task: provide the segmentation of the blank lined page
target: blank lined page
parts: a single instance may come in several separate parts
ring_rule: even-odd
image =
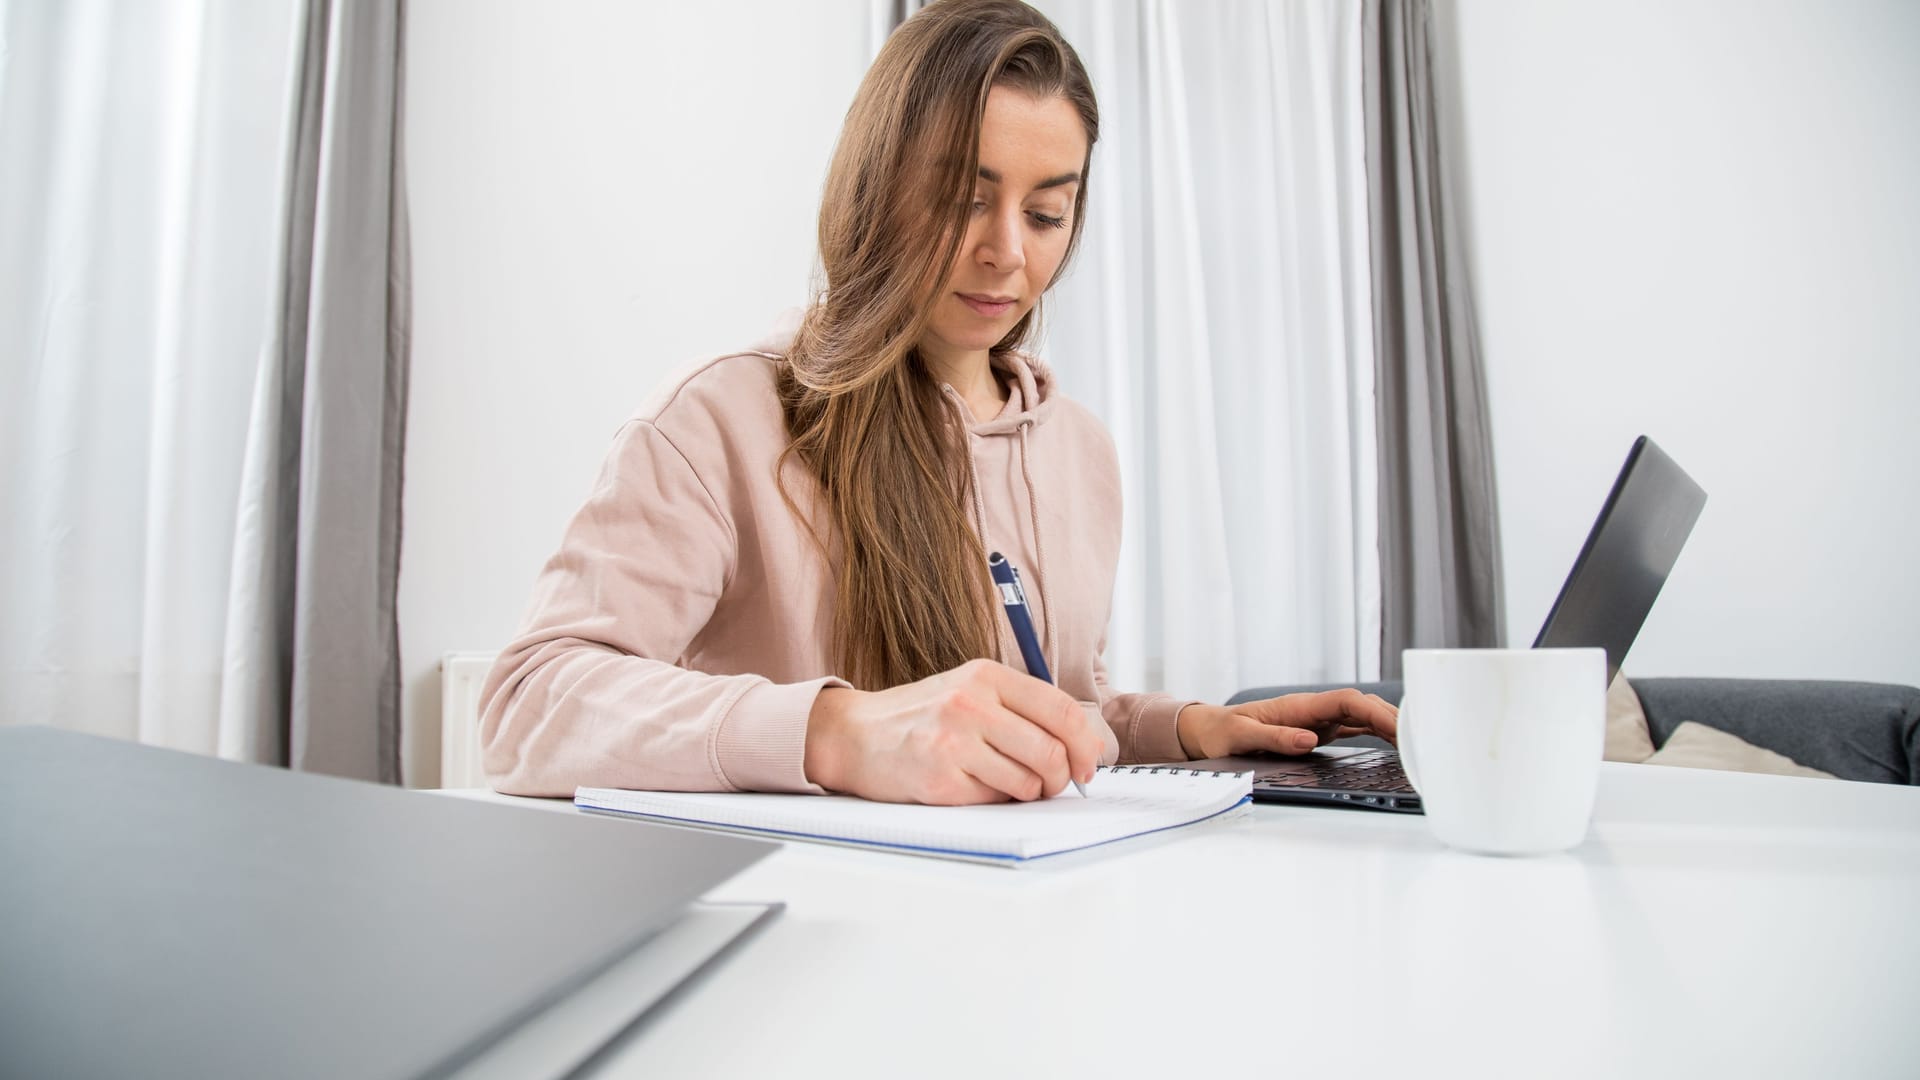
[[[1032,802],[948,807],[878,803],[854,797],[748,793],[680,793],[580,787],[575,796],[576,806],[685,824],[793,838],[850,843],[930,855],[1011,863],[1061,853],[1201,821],[1244,803],[1250,798],[1252,774],[1203,771],[1160,766],[1100,768],[1084,798],[1070,786],[1054,798]]]

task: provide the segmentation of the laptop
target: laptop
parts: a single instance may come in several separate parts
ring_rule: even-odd
[[[1704,490],[1650,438],[1637,438],[1570,572],[1533,644],[1533,648],[1604,647],[1609,685],[1616,676],[1706,502]],[[1183,766],[1206,769],[1254,769],[1254,801],[1316,804],[1407,813],[1422,813],[1419,794],[1407,779],[1393,750],[1330,746],[1299,757],[1258,756],[1214,759]]]
[[[569,1075],[642,1019],[641,1014],[772,915],[766,905],[703,905],[698,898],[779,846],[765,841],[478,801],[221,760],[47,727],[0,727],[0,1075],[33,1076],[365,1077]]]

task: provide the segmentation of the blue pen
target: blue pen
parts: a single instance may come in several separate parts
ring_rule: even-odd
[[[990,574],[1000,595],[1025,665],[1029,674],[1048,683],[1053,681],[1037,638],[1018,572],[999,552],[992,552],[989,557]],[[1085,786],[1077,780],[1072,780],[1073,785],[1082,796],[1086,796]]]

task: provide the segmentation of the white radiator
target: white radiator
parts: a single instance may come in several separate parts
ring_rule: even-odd
[[[480,693],[485,677],[495,658],[494,653],[457,652],[444,655],[441,662],[442,682],[441,726],[441,788],[470,788],[487,786],[481,763],[478,726]]]

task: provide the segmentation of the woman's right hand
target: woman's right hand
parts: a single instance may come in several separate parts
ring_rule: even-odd
[[[818,694],[807,721],[804,768],[808,779],[822,787],[879,801],[952,805],[1034,799],[1056,795],[1072,779],[1090,781],[1104,745],[1077,701],[1054,686],[991,660],[975,660],[921,681],[875,692],[829,687]]]

